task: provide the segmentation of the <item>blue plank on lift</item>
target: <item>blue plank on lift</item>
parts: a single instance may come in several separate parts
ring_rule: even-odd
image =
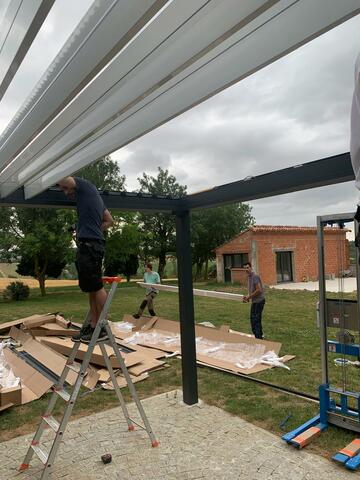
[[[345,467],[350,470],[354,470],[353,471],[358,469],[360,465],[360,454],[358,454],[351,458],[345,463]]]
[[[293,430],[282,436],[282,439],[289,443],[296,437],[305,431],[309,428],[319,423],[320,419],[320,415],[319,414],[314,417],[299,427]]]

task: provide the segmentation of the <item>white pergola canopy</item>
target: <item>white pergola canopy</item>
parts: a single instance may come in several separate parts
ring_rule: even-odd
[[[29,97],[0,137],[0,192],[2,199],[23,185],[27,199],[47,189],[63,177],[71,174],[104,155],[114,151],[290,52],[339,24],[360,13],[360,0],[157,0],[104,0],[94,3]],[[0,35],[0,96],[3,69],[11,60],[2,54]]]

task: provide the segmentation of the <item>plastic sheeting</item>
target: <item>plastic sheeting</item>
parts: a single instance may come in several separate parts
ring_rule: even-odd
[[[3,351],[6,346],[10,345],[10,341],[5,341],[0,343],[0,388],[12,388],[18,386],[20,383],[20,379],[14,375],[14,374],[8,363],[6,361]]]
[[[109,322],[110,325],[112,330],[116,332],[116,331],[123,332],[131,332],[134,326],[132,323],[126,321],[122,321],[120,322]]]
[[[222,342],[206,339],[202,337],[196,337],[196,349],[199,354],[231,363],[242,369],[250,369],[259,364],[264,364],[276,367],[282,367],[291,370],[281,361],[282,359],[273,351],[265,352],[266,346],[263,344],[253,344]],[[175,347],[180,346],[180,334],[166,334],[155,332],[136,332],[132,336],[125,339],[124,341],[129,344],[156,345],[170,345]]]

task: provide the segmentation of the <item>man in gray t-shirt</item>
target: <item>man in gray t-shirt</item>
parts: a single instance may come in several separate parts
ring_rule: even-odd
[[[248,277],[248,295],[243,297],[243,301],[246,303],[250,301],[252,302],[250,314],[250,319],[252,331],[256,338],[261,339],[263,338],[262,323],[262,313],[265,303],[265,299],[263,287],[261,279],[258,275],[253,272],[252,267],[250,261],[244,264]]]
[[[112,225],[113,221],[111,214],[106,208],[100,195],[96,187],[88,181],[78,177],[73,177],[69,176],[61,180],[58,184],[64,193],[70,198],[74,199],[76,202],[78,220],[76,228],[76,239],[77,247],[76,260],[75,264],[78,272],[79,286],[82,291],[89,293],[90,315],[90,322],[84,325],[79,334],[73,337],[74,341],[90,342],[94,330],[97,323],[106,300],[107,294],[103,287],[102,278],[102,265],[105,249],[105,242],[103,232]],[[99,340],[103,340],[106,336],[106,332],[103,328],[99,336]]]

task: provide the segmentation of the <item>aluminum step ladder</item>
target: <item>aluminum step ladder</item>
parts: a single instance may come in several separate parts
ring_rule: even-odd
[[[62,440],[70,417],[81,388],[94,348],[98,343],[100,347],[116,393],[130,432],[134,430],[136,425],[147,431],[150,438],[152,447],[156,447],[159,443],[156,439],[132,381],[113,334],[107,320],[107,314],[118,284],[122,279],[118,277],[104,277],[103,282],[112,284],[104,306],[81,365],[74,362],[81,342],[75,342],[67,362],[57,384],[52,387],[52,394],[46,411],[43,416],[19,471],[24,471],[29,468],[31,459],[35,453],[44,465],[44,469],[40,478],[42,480],[49,479],[58,449]],[[144,426],[131,419],[106,350],[105,343],[109,343],[113,349],[127,383],[128,387],[142,419]],[[46,452],[40,444],[40,440],[44,430],[50,427],[56,434],[49,452]],[[59,423],[52,415],[56,403],[59,397],[67,403],[62,419]],[[79,375],[70,394],[63,386],[70,370],[75,372]],[[97,341],[102,327],[107,331],[108,339]],[[85,323],[90,321],[90,311],[86,318]]]

